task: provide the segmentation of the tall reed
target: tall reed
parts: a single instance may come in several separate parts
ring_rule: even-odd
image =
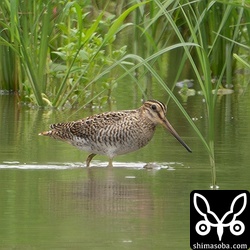
[[[42,94],[46,85],[46,77],[49,43],[52,27],[53,18],[52,9],[52,3],[50,0],[42,1],[29,1],[27,2],[14,0],[10,2],[6,0],[2,2],[1,6],[2,18],[0,22],[0,26],[2,27],[1,34],[1,44],[5,46],[5,50],[11,50],[15,56],[10,67],[18,68],[15,74],[19,80],[19,89],[21,97],[25,97],[25,95],[33,100],[37,106],[44,106]],[[24,83],[24,89],[22,87]]]
[[[200,138],[208,152],[211,168],[212,183],[211,187],[216,189],[215,147],[214,128],[215,122],[215,108],[218,89],[224,87],[231,85],[235,67],[235,62],[232,55],[239,52],[238,42],[249,38],[249,23],[243,21],[249,16],[249,9],[243,4],[232,1],[223,2],[213,1],[195,1],[189,2],[181,0],[177,1],[163,1],[156,0],[149,6],[154,9],[149,12],[155,14],[152,16],[141,11],[147,19],[140,28],[143,32],[139,40],[142,45],[142,36],[151,45],[151,49],[155,47],[154,53],[147,57],[142,58],[146,52],[144,51],[139,63],[135,68],[142,64],[155,78],[158,83],[162,86],[179,107]],[[192,120],[172,92],[176,83],[180,77],[184,67],[187,63],[191,65],[193,72],[200,87],[203,93],[206,105],[207,118],[207,136],[203,136]],[[164,81],[164,73],[161,71],[156,71],[156,62],[163,58],[163,54],[170,50],[171,45],[162,43],[155,43],[157,40],[157,32],[150,32],[156,28],[156,23],[160,23],[164,24],[161,30],[168,30],[168,36],[175,36],[177,41],[176,47],[182,47],[184,52],[180,59],[175,80],[171,86],[167,86]],[[216,79],[215,84],[212,84],[212,78]],[[165,46],[170,49],[168,51]]]
[[[11,51],[15,57],[8,57],[2,64],[8,65],[13,64],[0,72],[0,78],[5,79],[3,88],[8,88],[7,83],[14,80],[10,80],[5,76],[10,76],[13,69],[19,69],[13,73],[18,78],[18,88],[22,102],[29,102],[38,106],[51,106],[57,108],[67,107],[72,107],[81,103],[91,102],[99,98],[104,102],[109,98],[114,84],[109,84],[116,81],[113,71],[104,76],[100,84],[91,80],[93,79],[118,59],[120,59],[126,52],[126,46],[123,46],[118,49],[114,48],[114,42],[118,33],[131,24],[129,23],[124,23],[126,17],[137,8],[146,3],[141,3],[135,4],[123,11],[119,16],[114,17],[103,9],[96,16],[94,11],[86,12],[87,7],[85,2],[73,1],[67,1],[55,2],[50,0],[40,1],[27,1],[29,2],[14,0],[10,1],[4,0],[0,6],[0,12],[4,14],[0,19],[0,44],[3,49],[2,54]],[[94,20],[88,21],[90,14]]]

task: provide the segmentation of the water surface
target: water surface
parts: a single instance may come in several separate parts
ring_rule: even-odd
[[[39,110],[16,106],[13,96],[0,96],[0,141],[0,249],[189,249],[189,195],[193,189],[209,189],[211,178],[209,159],[204,148],[196,135],[172,102],[168,110],[168,119],[193,151],[190,155],[177,141],[162,128],[158,128],[152,141],[144,148],[136,152],[115,158],[114,168],[106,168],[107,158],[99,155],[94,159],[90,168],[85,168],[87,153],[80,151],[65,143],[38,136],[39,132],[47,129],[50,123],[77,119],[89,115],[84,109],[80,112],[70,111],[62,112]],[[250,189],[250,162],[249,158],[250,138],[250,100],[249,91],[242,95],[235,94],[228,96],[223,96],[218,99],[216,115],[216,152],[217,182],[221,189]],[[206,118],[202,96],[195,96],[184,105],[204,135],[206,134]],[[113,109],[135,108],[133,102],[129,107],[128,102],[120,100]],[[144,169],[145,165],[150,162],[154,164],[154,169]]]

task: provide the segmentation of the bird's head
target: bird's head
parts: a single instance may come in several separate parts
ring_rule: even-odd
[[[160,124],[162,125],[188,150],[186,151],[192,152],[192,151],[187,145],[180,137],[178,134],[166,118],[166,114],[167,110],[165,105],[161,102],[156,100],[148,100],[143,104],[142,108],[145,116],[149,119],[155,124]]]

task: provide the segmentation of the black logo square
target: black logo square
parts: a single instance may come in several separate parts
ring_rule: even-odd
[[[245,190],[193,190],[190,195],[190,245],[191,249],[248,249],[250,246],[250,193]]]

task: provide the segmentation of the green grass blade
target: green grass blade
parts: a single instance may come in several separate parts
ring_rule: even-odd
[[[233,57],[247,68],[250,69],[250,65],[246,60],[242,59],[239,55],[235,54],[233,54]]]
[[[140,6],[144,5],[150,1],[146,1],[146,2],[139,3],[132,6],[122,13],[114,22],[110,28],[108,32],[105,36],[103,43],[104,44],[108,42],[110,42],[110,40],[113,40],[114,35],[120,30],[123,23],[126,17],[134,10]]]

